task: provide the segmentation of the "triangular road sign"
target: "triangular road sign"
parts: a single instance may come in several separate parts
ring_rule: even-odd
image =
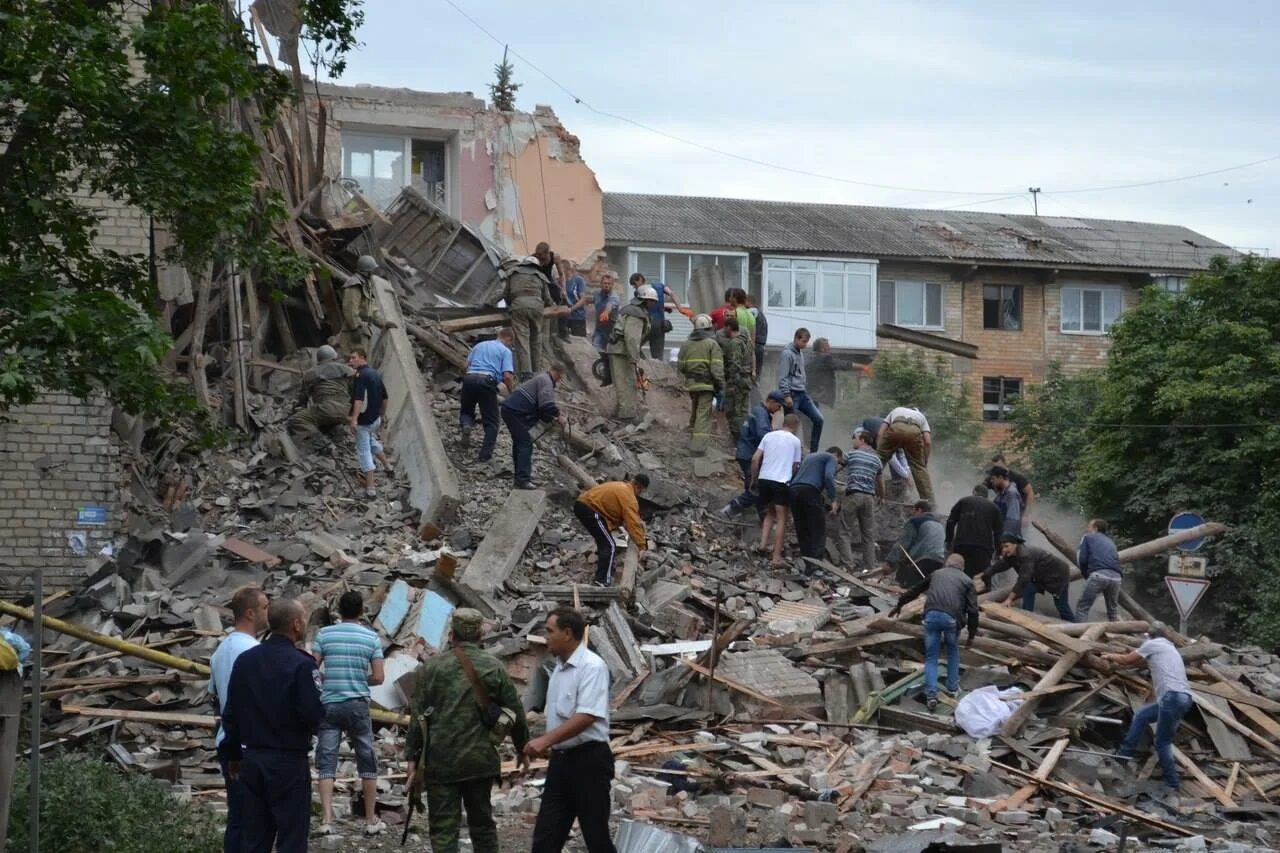
[[[1182,618],[1187,618],[1204,595],[1210,584],[1210,580],[1198,578],[1166,576],[1165,580],[1178,611]]]

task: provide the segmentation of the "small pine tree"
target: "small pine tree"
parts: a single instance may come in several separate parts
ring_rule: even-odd
[[[513,82],[513,75],[514,67],[508,60],[506,46],[504,52],[502,62],[494,66],[496,81],[488,86],[494,109],[505,112],[515,111],[515,97],[522,84]]]

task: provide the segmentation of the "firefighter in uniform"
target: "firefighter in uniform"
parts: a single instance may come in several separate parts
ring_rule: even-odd
[[[339,343],[344,353],[349,353],[358,347],[367,353],[371,351],[372,337],[371,324],[381,329],[396,328],[396,324],[384,318],[378,305],[372,280],[373,273],[377,271],[377,261],[370,255],[361,255],[358,259],[355,273],[346,280],[341,289],[342,328],[339,339]]]
[[[550,289],[550,279],[542,270],[536,257],[530,256],[505,269],[506,281],[503,296],[506,303],[514,339],[514,351],[518,380],[523,382],[542,370],[545,326],[544,321],[544,309],[555,305]]]
[[[642,344],[650,339],[650,312],[657,303],[657,292],[647,284],[636,288],[636,297],[618,312],[607,342],[606,349],[610,372],[617,397],[615,416],[621,420],[637,420],[639,413],[639,391],[637,382],[636,369],[643,357]]]
[[[338,360],[336,352],[332,346],[325,345],[318,348],[316,352],[317,363],[303,374],[301,382],[305,407],[298,410],[288,419],[289,432],[296,435],[324,431],[347,423],[350,405],[350,387],[354,372],[352,368]]]
[[[306,634],[307,623],[305,610],[296,600],[282,598],[271,601],[268,611],[269,637],[259,645],[243,652],[236,660],[231,673],[223,719],[230,775],[242,782],[242,840],[244,853],[270,853],[273,848],[280,853],[306,853],[311,812],[309,753],[313,737],[326,714],[320,698],[322,679],[314,657],[296,646]]]
[[[711,435],[714,397],[723,391],[725,376],[723,357],[712,327],[710,315],[700,314],[694,318],[694,331],[680,349],[677,362],[677,369],[685,381],[686,390],[690,395],[691,409],[689,426],[691,435],[690,449],[695,452],[704,451]]]

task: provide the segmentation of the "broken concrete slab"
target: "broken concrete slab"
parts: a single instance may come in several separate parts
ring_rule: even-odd
[[[797,667],[776,649],[759,649],[742,652],[726,652],[719,660],[716,673],[750,688],[774,700],[783,706],[801,708],[821,706],[823,701],[820,685],[814,677],[804,670]]]
[[[541,490],[511,490],[502,508],[494,519],[493,525],[466,566],[460,579],[461,584],[481,595],[489,595],[501,588],[523,556],[524,551],[547,507],[546,493]]]

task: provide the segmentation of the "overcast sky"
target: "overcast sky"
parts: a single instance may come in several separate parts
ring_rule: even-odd
[[[736,2],[571,0],[549,3],[453,1],[529,62],[514,57],[521,110],[548,103],[582,142],[583,153],[605,190],[1031,213],[1028,186],[1041,186],[1040,213],[1181,223],[1233,246],[1280,251],[1280,160],[1222,174],[1143,188],[1054,195],[1054,191],[1164,180],[1280,155],[1280,50],[1280,5],[1272,2],[1149,2],[1077,0],[1068,4],[1009,2]],[[443,0],[367,0],[363,42],[341,82],[399,86],[428,91],[471,91],[484,98],[502,48]],[[599,114],[586,105],[703,145],[822,177],[795,174],[699,149]],[[911,187],[878,190],[848,181]],[[563,90],[529,66],[530,61],[564,86]]]

